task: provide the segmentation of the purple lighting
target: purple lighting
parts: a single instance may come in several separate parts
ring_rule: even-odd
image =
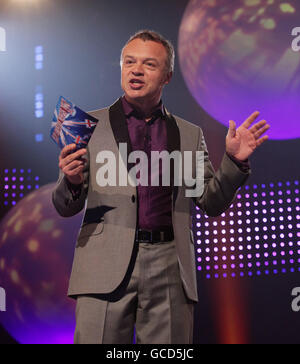
[[[24,169],[17,170],[19,169],[15,168],[11,170],[7,169],[4,170],[5,175],[3,179],[4,190],[7,191],[12,190],[12,192],[3,194],[8,201],[3,205],[7,206],[10,204],[14,206],[20,199],[24,197],[24,193],[17,193],[21,191],[24,191],[25,187],[23,183],[24,183],[24,179],[31,180],[31,175],[24,176]],[[29,185],[27,186],[28,194],[33,186]],[[36,189],[39,189],[41,185],[37,184],[33,187]],[[40,179],[37,175],[34,180],[38,181]],[[27,173],[31,173],[31,169],[27,169]],[[12,184],[9,183],[11,180]],[[23,174],[23,176],[20,175]]]
[[[195,234],[204,235],[208,238],[205,240],[205,249],[197,250],[198,257],[203,259],[197,263],[207,262],[222,263],[213,265],[215,274],[209,278],[219,277],[225,278],[222,271],[227,270],[227,277],[260,276],[264,274],[278,274],[299,271],[300,257],[300,240],[291,242],[296,236],[300,237],[299,226],[300,215],[294,212],[300,211],[299,205],[292,202],[285,208],[286,204],[289,200],[294,201],[294,196],[300,192],[294,187],[299,185],[297,180],[292,182],[257,186],[253,194],[254,187],[248,186],[241,188],[240,199],[229,208],[222,216],[213,219],[197,213],[197,219],[201,226],[195,226]],[[250,200],[262,194],[267,194],[263,205]],[[281,195],[282,208],[278,200],[274,200],[271,195],[279,195],[279,191]],[[261,269],[269,266],[274,269]],[[273,188],[273,191],[268,191],[268,188]],[[208,239],[213,234],[214,239]],[[271,208],[271,201],[275,202]],[[239,254],[232,254],[235,250]],[[237,264],[232,263],[237,259]],[[265,191],[261,192],[264,187]],[[291,259],[296,256],[296,259]]]

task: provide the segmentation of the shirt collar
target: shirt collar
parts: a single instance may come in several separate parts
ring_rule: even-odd
[[[123,109],[126,116],[127,117],[129,117],[133,115],[139,118],[143,118],[143,117],[139,111],[130,103],[126,100],[125,96],[122,96],[121,100],[122,100]],[[162,100],[160,102],[154,110],[153,109],[152,116],[163,117],[167,114],[166,113]]]

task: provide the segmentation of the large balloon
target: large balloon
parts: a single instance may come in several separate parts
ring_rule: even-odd
[[[296,42],[295,32],[292,36],[292,31],[299,26],[300,12],[300,0],[291,0],[287,1],[273,0],[191,0],[186,9],[179,32],[179,54],[181,70],[190,91],[200,106],[204,109],[213,117],[228,127],[230,118],[236,121],[238,125],[250,114],[257,110],[261,112],[261,119],[266,119],[271,125],[271,129],[267,133],[271,139],[291,139],[300,137],[300,53],[292,44]]]
[[[6,312],[0,312],[0,322],[5,328],[18,342],[26,344],[45,343],[51,344],[58,343],[72,343],[75,325],[75,302],[66,296],[75,243],[82,218],[82,213],[72,218],[63,218],[58,215],[51,202],[51,194],[55,184],[49,184],[30,194],[14,206],[1,222],[0,229],[0,286],[6,290]]]

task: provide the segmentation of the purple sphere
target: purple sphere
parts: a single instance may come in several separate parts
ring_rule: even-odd
[[[271,139],[292,139],[300,137],[300,51],[295,51],[292,45],[296,37],[291,35],[293,29],[299,25],[300,13],[300,1],[294,0],[283,2],[279,0],[191,0],[187,7],[180,27],[179,38],[179,56],[181,69],[188,88],[198,104],[217,120],[228,127],[230,118],[236,122],[238,126],[253,112],[257,110],[262,112],[258,120],[265,119],[270,123],[271,128],[267,133]]]
[[[71,218],[61,218],[52,205],[51,194],[56,184],[49,184],[29,194],[11,209],[1,222],[0,227],[0,286],[6,290],[6,312],[0,312],[0,322],[15,340],[24,344],[43,344],[72,343],[75,325],[75,301],[67,297],[67,289],[76,239],[82,218],[82,213]]]

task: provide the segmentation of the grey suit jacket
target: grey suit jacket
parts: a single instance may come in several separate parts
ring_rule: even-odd
[[[126,186],[112,186],[100,187],[96,182],[96,174],[100,166],[96,161],[97,154],[102,151],[112,151],[116,157],[118,167],[119,159],[119,143],[128,143],[128,155],[132,150],[127,125],[120,99],[110,107],[90,112],[99,122],[91,138],[87,148],[87,156],[88,162],[84,172],[84,184],[78,199],[74,201],[68,188],[64,174],[60,171],[59,179],[53,193],[52,200],[56,209],[61,216],[68,217],[75,215],[85,208],[85,213],[77,239],[74,259],[68,294],[72,296],[83,294],[107,294],[112,292],[119,286],[126,274],[133,251],[137,221],[137,188],[130,185]],[[167,112],[167,122],[168,152],[178,150],[182,152],[187,151],[204,151],[205,167],[204,171],[205,187],[202,196],[197,198],[187,198],[185,194],[186,186],[174,186],[172,200],[172,216],[178,259],[182,281],[187,296],[190,300],[198,301],[194,245],[190,214],[192,200],[204,212],[209,216],[219,216],[229,208],[236,196],[238,190],[246,181],[251,171],[245,173],[224,153],[220,167],[216,173],[211,163],[201,128]],[[133,166],[128,163],[128,171]],[[117,167],[117,182],[119,172]],[[192,174],[195,178],[195,168]]]

